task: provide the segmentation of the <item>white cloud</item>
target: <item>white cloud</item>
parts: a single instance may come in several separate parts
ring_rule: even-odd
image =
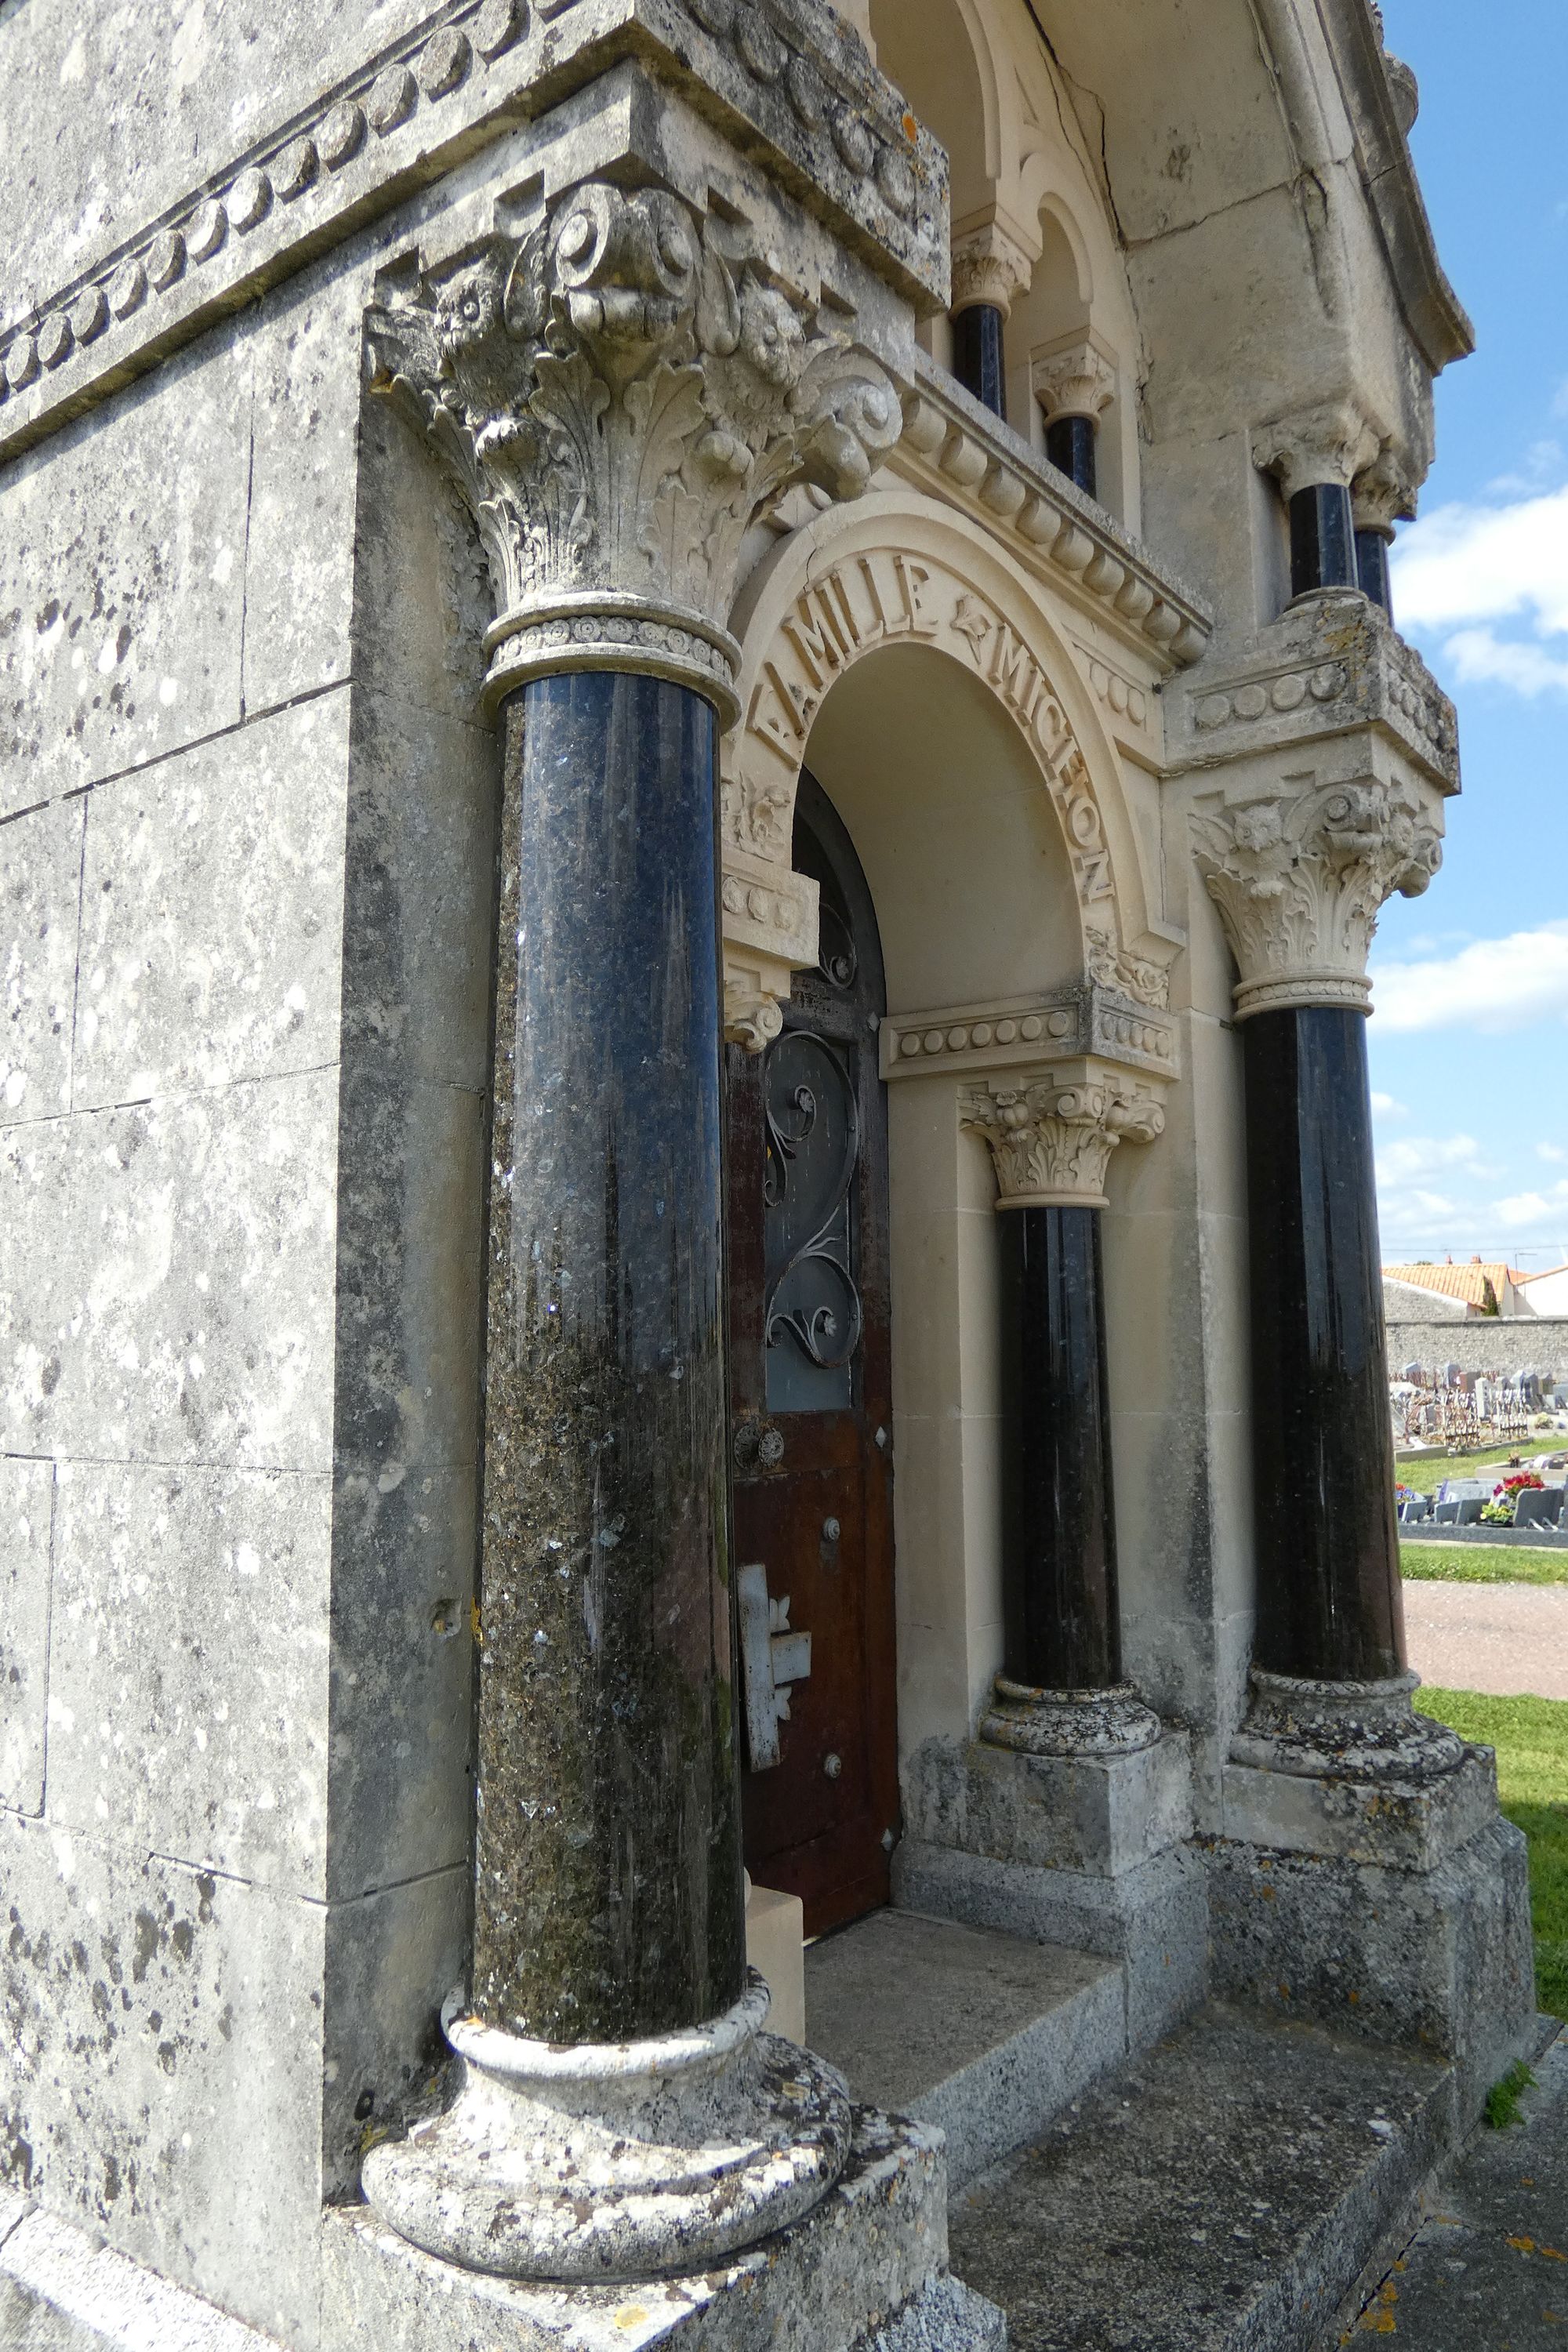
[[[1443,651],[1460,683],[1498,683],[1531,698],[1545,692],[1568,692],[1568,660],[1555,657],[1538,644],[1499,639],[1490,628],[1472,627],[1457,632],[1446,641]]]
[[[1461,1262],[1476,1251],[1513,1261],[1521,1250],[1568,1247],[1568,1179],[1500,1196],[1497,1187],[1513,1172],[1512,1166],[1499,1164],[1474,1137],[1462,1133],[1449,1136],[1401,1139],[1376,1152],[1381,1240],[1385,1263],[1450,1253]],[[1541,1158],[1568,1158],[1552,1146],[1536,1147]]]
[[[1560,1181],[1544,1193],[1538,1191],[1523,1192],[1502,1199],[1494,1204],[1494,1216],[1508,1227],[1537,1227],[1545,1220],[1561,1227],[1568,1206],[1568,1182]]]
[[[1560,1147],[1547,1142],[1538,1142],[1535,1148],[1537,1157],[1548,1162],[1562,1162],[1568,1160],[1568,1152]]]
[[[1406,1107],[1386,1093],[1373,1090],[1371,1095],[1372,1108],[1375,1115],[1385,1117],[1402,1117],[1407,1115]]]
[[[1461,683],[1493,683],[1527,696],[1568,691],[1568,660],[1549,641],[1568,635],[1568,488],[1491,506],[1451,504],[1436,509],[1404,533],[1394,551],[1394,590],[1399,623],[1415,633],[1447,634],[1442,651]],[[1523,624],[1523,636],[1500,636],[1489,624],[1510,621]],[[1529,454],[1531,466],[1545,465],[1553,445],[1540,445]],[[1528,484],[1510,478],[1506,486],[1523,490]]]
[[[1568,1017],[1568,920],[1558,920],[1495,940],[1472,941],[1449,957],[1378,964],[1373,971],[1375,1013],[1384,1033],[1418,1031],[1460,1025],[1495,1033],[1545,1018]]]

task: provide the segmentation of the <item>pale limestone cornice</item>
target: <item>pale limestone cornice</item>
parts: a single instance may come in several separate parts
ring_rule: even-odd
[[[923,352],[916,351],[916,390],[904,400],[904,434],[892,462],[893,469],[973,517],[1006,541],[1028,569],[1138,648],[1165,673],[1197,662],[1208,645],[1213,621],[1194,593],[1161,565],[1112,519]]]
[[[1101,1209],[1109,1205],[1104,1187],[1111,1156],[1123,1141],[1152,1142],[1164,1131],[1164,1108],[1152,1094],[1113,1073],[1087,1065],[1068,1072],[1020,1073],[1016,1080],[994,1076],[983,1087],[967,1087],[960,1097],[960,1121],[988,1143],[997,1182],[997,1211],[1051,1206]]]
[[[1250,763],[1296,762],[1339,739],[1368,732],[1379,739],[1384,761],[1405,761],[1437,793],[1451,794],[1460,789],[1455,709],[1417,655],[1376,606],[1352,590],[1303,598],[1236,649],[1217,650],[1168,698],[1167,770],[1172,773]]]
[[[909,116],[897,91],[870,66],[862,42],[822,0],[455,0],[322,93],[317,103],[234,153],[183,197],[103,253],[0,335],[0,461],[33,445],[383,213],[401,205],[489,143],[552,109],[630,55],[675,88],[699,90],[703,112],[921,311],[945,307],[948,292],[947,166],[941,146]]]
[[[879,1074],[889,1083],[937,1075],[980,1081],[1027,1070],[1088,1068],[1163,1081],[1180,1074],[1177,1025],[1165,1009],[1169,973],[1149,963],[1140,967],[1143,988],[1157,1003],[1140,1002],[1119,975],[1119,985],[1083,982],[1034,995],[886,1015],[879,1027]]]

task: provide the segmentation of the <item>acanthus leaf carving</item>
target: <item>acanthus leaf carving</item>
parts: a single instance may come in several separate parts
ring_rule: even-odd
[[[1240,975],[1234,994],[1238,1018],[1265,1010],[1326,1004],[1366,1008],[1371,992],[1366,965],[1379,911],[1394,891],[1411,898],[1424,892],[1442,861],[1439,828],[1426,807],[1384,783],[1367,782],[1299,793],[1273,792],[1237,804],[1194,814],[1193,830],[1196,858],[1222,917]]]
[[[902,429],[899,392],[881,365],[747,249],[744,231],[698,213],[668,192],[589,182],[574,189],[524,238],[491,237],[405,302],[378,306],[367,317],[373,388],[396,397],[418,417],[473,512],[488,560],[496,604],[491,684],[503,688],[541,668],[622,664],[675,676],[710,694],[731,720],[736,649],[726,626],[745,531],[798,481],[839,499],[859,493]]]
[[[1110,933],[1095,928],[1085,929],[1086,964],[1089,976],[1101,986],[1118,992],[1153,1010],[1165,1010],[1169,1005],[1170,976],[1168,970],[1147,959],[1136,957],[1121,946]]]
[[[998,1209],[1041,1205],[1106,1206],[1104,1186],[1111,1154],[1123,1140],[1152,1142],[1164,1130],[1164,1109],[1152,1097],[1095,1076],[1065,1084],[1048,1076],[1022,1085],[969,1089],[960,1097],[963,1126],[981,1135],[990,1147],[997,1181]]]

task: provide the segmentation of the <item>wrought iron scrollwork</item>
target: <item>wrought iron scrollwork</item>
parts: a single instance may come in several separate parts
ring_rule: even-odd
[[[824,1039],[806,1030],[792,1030],[768,1048],[763,1077],[766,1160],[763,1188],[779,1260],[770,1266],[764,1309],[765,1345],[772,1349],[788,1334],[812,1365],[824,1371],[840,1371],[849,1364],[862,1339],[864,1310],[851,1265],[852,1232],[851,1194],[861,1155],[860,1119],[853,1078],[842,1059]]]

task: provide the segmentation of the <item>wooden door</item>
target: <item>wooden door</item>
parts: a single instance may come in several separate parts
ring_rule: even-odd
[[[810,1634],[809,1674],[789,1682],[771,1754],[750,1726],[743,1790],[746,1864],[755,1882],[800,1895],[811,1936],[886,1903],[898,1823],[886,1115],[877,1035],[885,1003],[881,957],[868,890],[847,835],[821,788],[803,775],[797,804],[793,862],[821,887],[821,958],[816,970],[797,975],[782,1034],[759,1056],[731,1047],[728,1056],[730,1312],[735,1556],[755,1602],[764,1583],[777,1640],[772,1655],[792,1673],[801,1664],[800,1633]],[[747,1584],[742,1577],[742,1696],[754,1706],[765,1660],[753,1615],[748,1664]]]

